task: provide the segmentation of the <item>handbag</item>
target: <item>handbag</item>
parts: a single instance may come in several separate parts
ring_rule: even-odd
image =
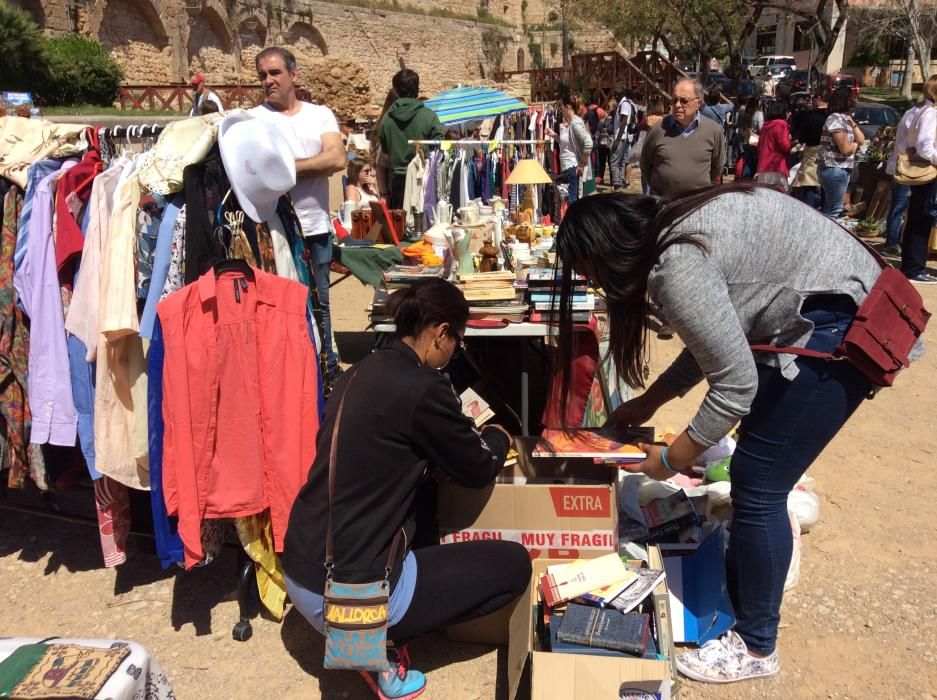
[[[937,179],[937,168],[928,160],[915,155],[909,155],[905,153],[900,153],[897,158],[894,179],[896,183],[910,186],[927,184]]]
[[[758,147],[760,139],[759,134],[752,132],[748,138],[748,145],[751,147]]]
[[[329,458],[328,490],[329,494],[329,514],[325,554],[326,582],[323,598],[325,638],[324,667],[328,669],[355,670],[382,672],[390,668],[387,657],[387,632],[390,576],[401,540],[401,531],[397,532],[390,548],[383,580],[364,583],[345,583],[336,581],[334,575],[334,542],[332,522],[337,448],[340,424],[345,400],[354,378],[352,374],[341,399],[333,428]]]
[[[753,351],[784,353],[824,359],[849,360],[874,386],[888,387],[893,385],[899,371],[910,364],[909,354],[924,330],[931,315],[924,307],[921,295],[901,272],[892,267],[866,242],[856,238],[873,255],[882,268],[882,272],[858,310],[842,341],[833,353],[825,353],[803,348],[762,345],[750,345]]]

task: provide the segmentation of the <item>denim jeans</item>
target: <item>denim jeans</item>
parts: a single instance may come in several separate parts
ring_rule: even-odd
[[[844,200],[852,174],[851,169],[820,165],[818,169],[818,178],[822,186],[824,200],[823,213],[832,218],[836,218],[842,215],[844,211]]]
[[[816,187],[796,187],[791,190],[792,196],[808,205],[812,208],[817,209],[821,208],[822,200],[820,188]]]
[[[332,238],[330,233],[304,237],[304,244],[311,257],[311,263],[318,295],[323,324],[322,350],[326,351],[327,361],[327,369],[331,370],[338,364],[339,359],[332,345],[332,338],[329,297],[330,269],[332,257]]]
[[[623,185],[625,168],[628,162],[631,148],[630,136],[626,133],[618,142],[617,146],[613,145],[610,156],[610,165],[612,185],[615,187],[619,187]]]
[[[580,179],[577,173],[577,168],[573,167],[563,171],[563,174],[567,176],[568,180],[569,193],[567,201],[570,205],[571,204],[579,200],[579,184]]]
[[[909,206],[911,191],[911,186],[893,182],[891,196],[891,206],[888,216],[886,234],[886,245],[895,245],[899,243],[901,231],[905,216]]]
[[[736,631],[752,651],[765,654],[774,652],[783,590],[792,554],[792,531],[787,509],[788,493],[868,394],[872,384],[850,362],[803,358],[796,359],[799,372],[794,380],[785,379],[778,368],[758,364],[758,390],[749,414],[741,422],[739,443],[730,465],[733,514],[727,557],[727,585],[737,618]],[[855,305],[848,296],[814,296],[806,301],[801,314],[816,325],[807,348],[830,353],[840,342],[855,313]]]

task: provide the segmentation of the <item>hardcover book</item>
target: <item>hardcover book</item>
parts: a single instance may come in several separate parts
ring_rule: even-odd
[[[635,658],[635,655],[615,650],[588,646],[560,641],[557,636],[558,630],[562,623],[563,614],[555,613],[549,615],[543,631],[543,637],[549,637],[549,646],[548,651],[555,653],[585,654],[603,656]],[[647,638],[647,645],[643,654],[640,658],[652,660],[659,659],[658,650],[653,635],[649,634]],[[542,639],[542,644],[544,644],[546,640]]]
[[[613,609],[588,607],[572,603],[568,605],[557,632],[557,641],[618,651],[642,657],[645,652],[650,631],[650,616],[646,613],[629,612],[623,613]]]
[[[616,441],[595,431],[580,429],[570,431],[569,435],[558,429],[545,429],[532,452],[533,457],[568,457],[594,458],[610,461],[635,463],[645,460],[647,454],[634,445]]]

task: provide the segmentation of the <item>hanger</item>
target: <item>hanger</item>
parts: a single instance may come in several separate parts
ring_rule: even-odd
[[[215,263],[213,268],[216,278],[224,272],[233,271],[242,273],[251,280],[255,279],[254,271],[244,259],[228,259]]]

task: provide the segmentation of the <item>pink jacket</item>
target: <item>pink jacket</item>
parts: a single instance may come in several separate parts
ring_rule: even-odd
[[[307,327],[306,308],[307,289],[303,284],[254,269],[255,282],[239,272],[223,272],[217,280],[212,270],[161,302],[157,309],[164,333],[165,347],[163,386],[164,446],[163,489],[168,513],[178,515],[178,531],[183,543],[187,568],[202,560],[200,529],[202,519],[249,516],[270,509],[275,551],[281,552],[292,503],[306,480],[315,455],[315,440],[318,427],[318,359]]]

